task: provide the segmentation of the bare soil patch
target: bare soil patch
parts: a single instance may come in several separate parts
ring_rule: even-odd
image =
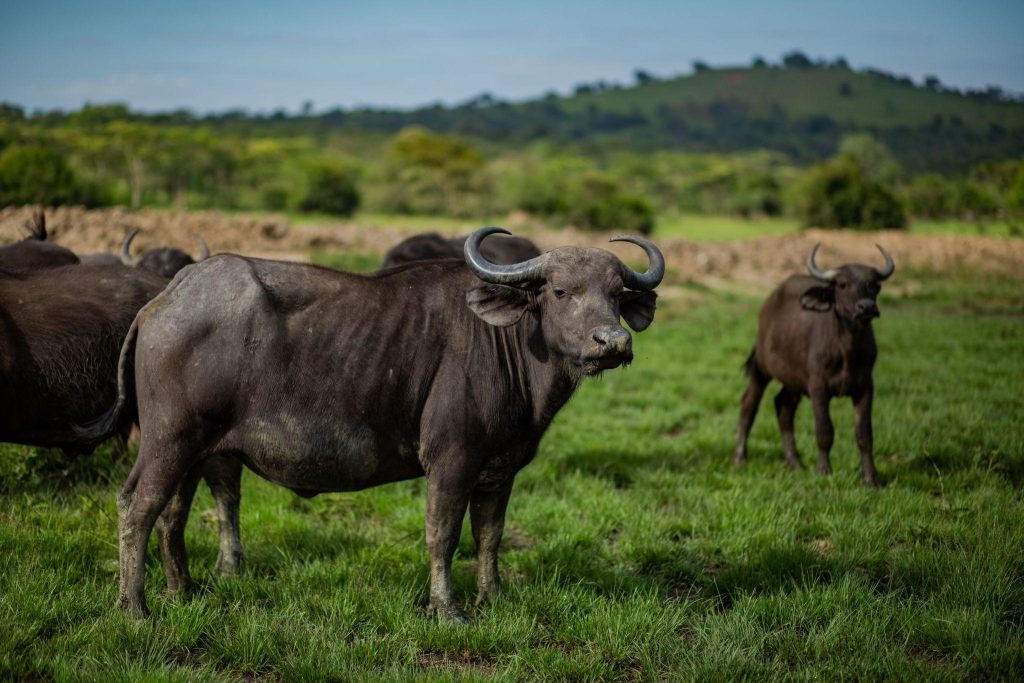
[[[658,239],[670,269],[669,279],[676,282],[694,281],[712,285],[725,279],[760,285],[772,283],[793,272],[803,272],[805,256],[816,242],[823,242],[818,261],[823,266],[854,262],[882,265],[882,259],[874,245],[879,242],[891,252],[899,266],[943,272],[960,268],[1003,275],[1024,280],[1024,239],[979,236],[921,235],[897,231],[864,232],[808,230],[801,233],[730,242],[693,242],[679,238]],[[297,227],[282,218],[270,216],[236,215],[213,211],[130,210],[122,207],[94,210],[77,207],[59,207],[45,212],[52,240],[79,252],[116,251],[131,228],[141,229],[133,245],[133,253],[159,246],[173,246],[197,253],[197,237],[201,235],[215,252],[230,252],[304,262],[315,249],[381,253],[416,230],[356,220]],[[512,215],[505,225],[515,232],[529,236],[544,250],[567,245],[604,247],[626,258],[642,261],[633,245],[607,243],[610,235],[588,233],[570,228],[559,230],[545,228],[520,215]],[[33,207],[8,207],[0,210],[0,244],[22,238]],[[438,232],[453,234],[457,231],[437,225]]]

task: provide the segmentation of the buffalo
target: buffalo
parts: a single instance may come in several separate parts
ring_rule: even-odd
[[[876,244],[887,262],[882,270],[863,265],[851,264],[823,271],[814,263],[819,244],[810,252],[806,263],[811,276],[792,275],[771,293],[761,308],[756,343],[744,365],[750,381],[742,399],[734,463],[741,464],[747,460],[747,439],[765,388],[772,378],[783,385],[774,401],[783,443],[785,460],[792,469],[803,466],[794,442],[794,414],[802,396],[809,396],[812,404],[818,450],[817,472],[824,475],[831,474],[830,451],[835,436],[828,406],[832,397],[849,396],[854,404],[856,442],[861,455],[861,475],[866,484],[873,487],[882,485],[874,464],[871,413],[874,390],[872,374],[877,355],[877,348],[871,321],[880,315],[876,301],[883,281],[893,274],[895,267],[892,257],[882,246]]]
[[[205,259],[209,257],[210,253],[209,249],[202,237],[197,237],[200,247],[200,255],[198,259],[194,259],[187,253],[179,249],[167,247],[149,250],[140,257],[133,257],[130,252],[131,243],[140,230],[136,228],[129,233],[122,245],[120,253],[120,259],[123,265],[148,270],[158,274],[170,280],[179,271],[186,266]]]
[[[25,272],[46,268],[75,264],[79,262],[78,256],[70,250],[47,241],[47,233],[44,212],[37,211],[29,228],[30,234],[24,239],[9,245],[0,247],[0,268],[6,271]]]
[[[481,256],[481,242],[502,228],[482,228],[465,242],[465,260],[427,261],[363,276],[300,264],[221,254],[183,270],[165,291],[139,313],[122,347],[118,399],[108,412],[79,429],[89,439],[109,432],[123,411],[137,401],[141,437],[138,458],[118,496],[120,539],[119,605],[133,615],[145,615],[144,557],[149,535],[161,514],[163,559],[170,592],[185,590],[190,584],[183,533],[200,465],[211,458],[239,460],[260,476],[308,497],[326,491],[350,491],[423,476],[427,477],[426,539],[430,558],[430,611],[464,623],[468,619],[453,597],[450,567],[467,507],[478,552],[478,604],[498,592],[498,548],[514,477],[534,456],[547,426],[585,378],[632,361],[632,338],[619,319],[640,332],[654,321],[656,289],[666,268],[657,246],[641,237],[615,238],[644,248],[650,264],[645,273],[634,271],[603,249],[560,248],[521,263],[499,266]]]
[[[398,243],[388,251],[382,265],[382,269],[402,265],[416,261],[441,259],[462,258],[466,237],[443,238],[440,234],[431,232],[412,236]],[[530,240],[520,237],[509,236],[492,238],[481,246],[483,256],[491,262],[504,265],[522,262],[540,256],[541,252]]]

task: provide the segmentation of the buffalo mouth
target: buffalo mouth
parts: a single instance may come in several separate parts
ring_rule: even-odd
[[[591,376],[596,375],[607,369],[612,369],[624,364],[629,364],[632,360],[632,354],[624,355],[613,355],[580,359],[579,365],[585,375]]]

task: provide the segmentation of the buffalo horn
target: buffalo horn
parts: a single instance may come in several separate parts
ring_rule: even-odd
[[[877,243],[876,246],[886,259],[886,265],[884,270],[876,270],[877,277],[879,281],[887,280],[894,272],[895,268],[894,260],[887,250]]]
[[[626,242],[634,244],[644,249],[650,264],[644,273],[638,273],[624,264],[622,266],[623,283],[627,288],[640,291],[652,291],[659,285],[665,274],[665,263],[663,255],[655,244],[643,238],[634,236],[620,236],[610,240],[610,242]]]
[[[548,255],[544,254],[520,263],[508,265],[500,265],[489,262],[480,254],[480,245],[487,236],[494,234],[512,234],[508,231],[498,227],[484,227],[473,232],[466,240],[464,247],[464,252],[466,263],[479,278],[487,282],[497,284],[514,285],[543,279]]]
[[[130,267],[134,267],[138,265],[140,259],[134,258],[130,255],[130,244],[139,231],[139,228],[134,228],[126,237],[122,245],[120,253],[120,258],[123,265]]]
[[[833,281],[838,274],[838,269],[831,269],[824,271],[820,270],[815,264],[815,255],[821,245],[819,242],[813,248],[807,259],[807,266],[811,275],[818,279],[829,282]]]
[[[199,261],[207,259],[210,255],[210,251],[208,246],[200,235],[197,239],[200,245],[200,254]]]

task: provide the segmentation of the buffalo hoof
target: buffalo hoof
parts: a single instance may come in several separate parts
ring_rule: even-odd
[[[117,607],[124,612],[130,617],[138,620],[142,620],[148,618],[150,613],[144,601],[133,600],[125,596],[120,596],[117,601]]]
[[[460,608],[454,604],[438,606],[432,604],[427,607],[428,615],[434,616],[440,621],[444,621],[467,625],[471,623],[470,617]]]
[[[747,455],[735,454],[732,460],[733,466],[739,467],[744,466],[747,462]]]
[[[865,486],[872,489],[879,489],[884,488],[885,482],[876,473],[871,475],[863,475],[862,480]]]
[[[219,553],[215,566],[215,570],[218,575],[224,577],[235,575],[240,571],[243,559],[242,553],[231,552],[227,553]]]
[[[799,458],[800,457],[787,457],[785,460],[787,467],[791,470],[795,471],[804,469],[805,467],[803,463]]]
[[[823,463],[819,462],[816,467],[816,473],[823,476],[830,476],[832,473],[832,469],[830,463]]]
[[[494,601],[497,598],[500,591],[500,586],[491,584],[493,585],[479,590],[476,598],[474,604],[475,607],[480,607]]]

